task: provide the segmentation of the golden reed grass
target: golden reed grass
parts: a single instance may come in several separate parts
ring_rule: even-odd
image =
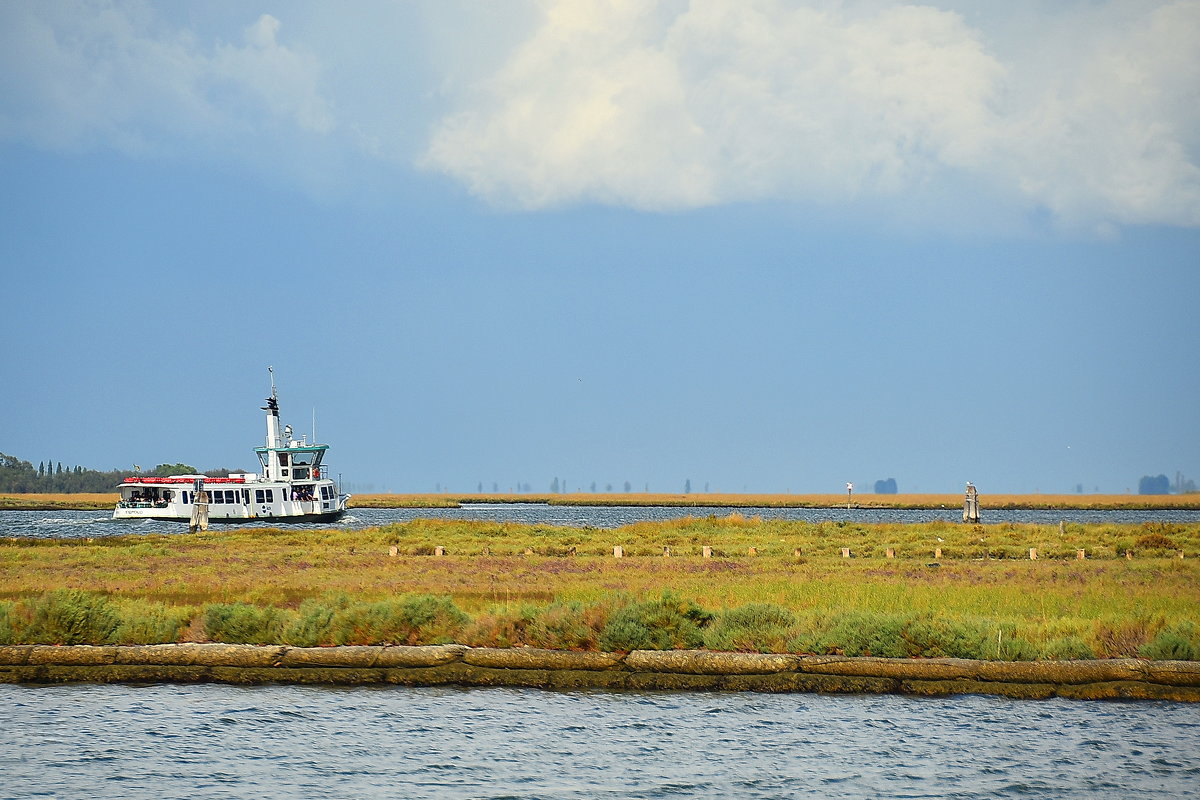
[[[846,494],[744,494],[708,493],[679,494],[659,493],[479,494],[446,494],[374,494],[354,495],[351,506],[380,508],[399,507],[452,507],[465,503],[544,503],[562,505],[708,507],[846,507]],[[980,498],[981,509],[1181,509],[1200,508],[1200,493],[1173,495],[1082,494],[983,494]],[[853,494],[850,502],[854,508],[962,508],[963,494],[864,494]]]
[[[0,510],[87,510],[112,509],[119,498],[119,493],[20,493],[0,494]]]

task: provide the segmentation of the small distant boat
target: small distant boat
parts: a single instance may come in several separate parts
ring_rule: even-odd
[[[272,369],[271,395],[265,407],[267,428],[265,446],[254,448],[262,468],[262,473],[231,473],[224,477],[210,477],[202,475],[175,475],[167,477],[130,476],[119,485],[121,495],[113,514],[113,519],[142,519],[190,521],[196,504],[207,502],[207,520],[214,522],[274,521],[281,522],[316,522],[333,521],[344,515],[350,495],[342,493],[323,462],[328,444],[309,444],[304,437],[294,439],[290,425],[281,428],[277,393]]]

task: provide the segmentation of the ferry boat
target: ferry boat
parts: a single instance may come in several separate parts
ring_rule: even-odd
[[[349,495],[341,492],[323,462],[328,444],[309,444],[304,437],[295,440],[290,426],[281,427],[276,386],[272,370],[271,394],[262,410],[266,412],[266,446],[254,448],[262,468],[262,473],[231,473],[224,477],[209,477],[202,475],[178,475],[167,477],[130,476],[119,485],[121,495],[113,514],[113,519],[142,519],[193,521],[195,506],[207,503],[206,521],[219,522],[271,521],[276,522],[317,522],[334,521],[345,513]]]

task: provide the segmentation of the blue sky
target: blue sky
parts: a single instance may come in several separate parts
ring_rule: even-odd
[[[9,3],[0,8],[0,266],[3,283],[0,452],[104,469],[182,461],[202,468],[251,466],[273,364],[286,422],[331,444],[332,467],[361,489],[416,491],[566,486],[683,490],[832,492],[894,476],[901,491],[956,492],[970,479],[985,492],[1125,492],[1144,474],[1199,474],[1200,319],[1200,2],[1123,2],[905,3],[700,0],[652,3],[579,0],[488,4],[448,1],[355,4],[354,13],[317,3]]]

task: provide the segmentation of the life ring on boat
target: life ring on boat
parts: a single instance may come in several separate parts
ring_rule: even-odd
[[[319,468],[314,468],[313,473],[313,479],[315,480],[320,479],[320,472]]]

